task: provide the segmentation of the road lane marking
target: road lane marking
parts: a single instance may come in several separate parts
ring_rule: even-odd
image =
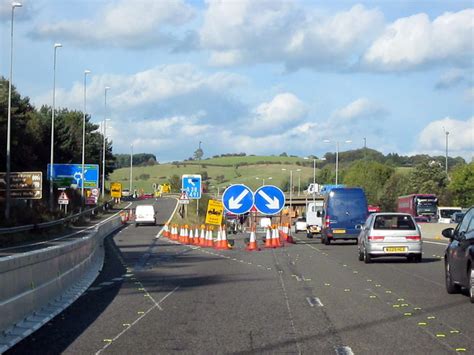
[[[175,289],[171,291],[166,295],[157,303],[156,303],[152,306],[145,312],[141,311],[137,313],[142,315],[138,318],[132,323],[127,327],[124,329],[112,339],[107,339],[107,343],[102,349],[98,350],[95,354],[99,354],[109,347],[112,343],[118,339],[142,319],[150,312],[154,309],[158,307],[162,310],[160,306],[158,305],[161,303],[174,293],[179,287],[178,285]]]
[[[335,351],[337,355],[354,355],[354,354],[351,348],[347,346],[340,346],[335,348]]]
[[[324,306],[320,299],[317,297],[306,297],[306,299],[308,303],[311,307],[316,307],[314,306],[322,307]]]
[[[423,240],[423,243],[431,244],[436,245],[446,246],[445,247],[449,244],[447,243],[436,242],[428,241]]]

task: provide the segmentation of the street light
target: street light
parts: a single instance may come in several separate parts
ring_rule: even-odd
[[[265,178],[256,177],[257,180],[262,179],[262,186],[265,186]],[[272,180],[272,177],[269,177],[266,179],[271,180]]]
[[[13,35],[14,13],[14,9],[17,7],[22,7],[22,4],[18,2],[13,2],[11,5],[11,35],[10,58],[10,64],[9,83],[8,104],[7,127],[7,137],[6,160],[6,195],[5,214],[5,218],[7,221],[10,217],[10,172],[11,168],[10,163],[10,150],[11,140],[10,136],[11,128],[11,97],[13,74]]]
[[[443,127],[443,129],[445,133],[446,138],[445,141],[445,148],[446,152],[445,157],[445,169],[446,175],[449,179],[448,172],[448,139],[449,131],[445,131],[447,130]]]
[[[55,117],[55,97],[56,75],[56,57],[57,49],[63,46],[59,43],[55,43],[54,46],[53,74],[53,84],[52,107],[51,131],[51,138],[50,161],[50,174],[49,178],[50,188],[50,211],[53,211],[54,201],[53,177],[54,155],[54,139]]]
[[[130,159],[130,186],[129,190],[132,195],[132,183],[133,175],[133,144],[130,145],[131,150]]]
[[[337,186],[338,182],[338,168],[339,162],[338,164],[339,156],[339,145],[341,142],[340,141],[336,141],[336,168],[335,173],[336,171],[335,183]],[[341,143],[351,143],[353,142],[350,140],[346,140]],[[331,143],[333,142],[329,140],[325,140],[322,142],[327,143]]]
[[[85,154],[85,145],[86,123],[86,81],[87,75],[91,73],[91,71],[89,70],[85,70],[84,73],[84,83],[83,87],[84,95],[84,102],[83,123],[83,127],[82,148],[82,156],[81,177],[81,189],[82,203],[84,203],[84,176]]]
[[[106,86],[104,90],[104,110],[103,131],[103,149],[102,170],[102,199],[104,199],[105,191],[105,178],[106,158],[106,144],[107,140],[106,136],[107,106],[107,91],[111,88],[107,86]]]

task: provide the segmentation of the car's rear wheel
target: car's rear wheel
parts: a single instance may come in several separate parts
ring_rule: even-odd
[[[414,262],[416,263],[420,263],[422,260],[422,254],[420,253],[421,254],[416,254],[414,257]]]
[[[326,236],[324,240],[324,244],[326,245],[330,245],[331,241],[331,240]]]
[[[470,302],[473,303],[474,303],[474,267],[471,267],[469,281],[469,290]]]
[[[364,259],[364,254],[360,247],[358,249],[358,259],[359,261],[363,261]]]
[[[460,286],[454,283],[454,282],[451,275],[449,263],[447,260],[445,263],[445,277],[446,289],[448,294],[452,294],[459,293],[460,289]]]
[[[364,262],[367,264],[372,263],[372,258],[370,254],[368,253],[367,249],[364,249]]]
[[[307,237],[308,239],[312,239],[313,238],[313,234],[311,232],[307,232]]]
[[[138,223],[136,221],[135,226],[136,227],[138,227]]]

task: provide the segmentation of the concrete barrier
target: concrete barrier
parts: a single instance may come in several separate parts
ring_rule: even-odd
[[[93,282],[102,268],[104,260],[104,254],[103,239],[122,225],[120,217],[116,217],[93,229],[87,236],[43,249],[6,257],[0,259],[0,354],[40,327],[63,310],[78,298]]]
[[[450,228],[454,228],[458,225],[457,224],[435,223],[419,223],[422,235],[422,238],[448,241],[448,239],[444,238],[441,233],[443,229]]]

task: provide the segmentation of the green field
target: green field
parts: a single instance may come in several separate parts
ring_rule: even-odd
[[[254,157],[233,157],[202,160],[200,164],[190,164],[186,162],[182,163],[178,166],[174,164],[165,164],[143,167],[133,167],[133,189],[142,189],[146,192],[152,192],[152,185],[167,182],[172,175],[182,176],[184,174],[201,174],[206,171],[209,178],[208,183],[210,187],[209,191],[217,191],[217,186],[221,190],[227,185],[240,183],[245,184],[251,188],[254,189],[262,185],[262,178],[265,179],[265,184],[271,184],[280,187],[289,180],[290,170],[293,170],[293,174],[295,190],[297,190],[299,181],[302,190],[307,184],[308,180],[313,178],[313,168],[296,165],[296,162],[303,160],[299,158],[267,157],[258,156]],[[130,168],[122,168],[114,171],[109,177],[109,182],[121,182],[126,190],[130,185]],[[249,163],[253,160],[258,161],[269,161],[273,158],[275,162],[283,161],[283,164],[257,164],[240,166],[236,169],[235,164],[245,162]],[[216,179],[220,175],[224,175],[224,180],[219,183]],[[215,166],[215,164],[224,165],[226,166]],[[301,172],[296,170],[301,168]]]
[[[224,165],[233,166],[237,164],[254,164],[271,163],[294,164],[297,162],[302,162],[306,160],[298,157],[291,157],[269,156],[231,156],[228,157],[211,158],[199,161],[187,161],[186,164],[207,165]]]

